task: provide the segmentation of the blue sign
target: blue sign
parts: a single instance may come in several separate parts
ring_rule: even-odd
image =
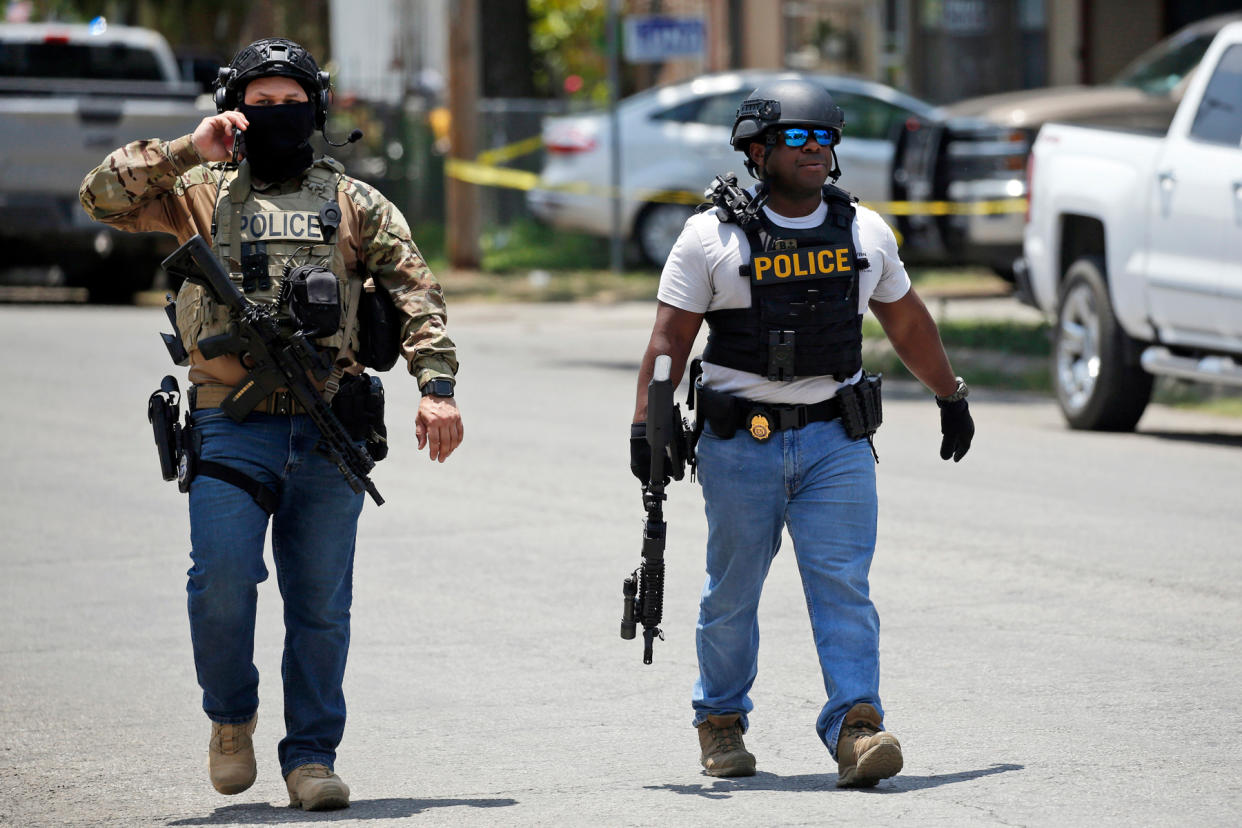
[[[624,54],[627,61],[635,63],[644,62],[656,62],[679,58],[696,58],[704,55],[706,40],[706,25],[702,17],[651,16],[628,16],[624,22]]]

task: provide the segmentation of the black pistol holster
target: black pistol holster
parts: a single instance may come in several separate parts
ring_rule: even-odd
[[[178,420],[180,412],[180,392],[175,378],[170,375],[163,378],[159,390],[152,393],[148,401],[148,419],[152,426],[160,464],[162,477],[166,481],[177,479],[182,475],[183,457],[183,446],[187,436]]]
[[[269,515],[274,513],[279,504],[278,494],[253,478],[228,466],[212,461],[200,459],[201,436],[194,426],[192,416],[194,406],[192,386],[187,399],[187,410],[184,425],[178,422],[180,406],[180,393],[175,377],[167,376],[162,380],[160,388],[150,396],[148,403],[148,418],[152,425],[163,478],[169,481],[176,479],[180,493],[188,493],[194,479],[199,475],[215,478],[241,489],[251,496],[255,503]]]

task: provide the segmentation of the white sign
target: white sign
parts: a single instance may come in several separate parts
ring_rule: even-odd
[[[677,17],[646,15],[627,17],[624,22],[624,55],[626,60],[633,63],[662,61],[677,58],[694,58],[703,56],[706,42],[706,27],[703,17]]]

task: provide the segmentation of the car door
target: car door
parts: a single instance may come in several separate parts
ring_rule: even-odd
[[[896,125],[905,121],[912,113],[893,104],[867,95],[828,88],[834,100],[845,112],[845,127],[838,151],[838,159],[842,173],[839,185],[866,202],[883,202],[890,198],[895,129]]]
[[[660,145],[657,152],[647,157],[646,163],[654,168],[654,162],[660,161],[662,177],[671,174],[672,179],[661,185],[667,187],[688,187],[698,192],[707,186],[715,175],[731,170],[741,172],[742,158],[730,145],[729,138],[737,109],[749,90],[740,89],[701,95],[671,107],[653,112],[651,118]]]
[[[1215,304],[1217,331],[1237,347],[1242,341],[1242,45],[1233,45],[1225,52],[1207,88],[1202,104],[1190,131],[1191,137],[1210,147],[1213,155],[1212,161],[1220,163],[1213,171],[1213,192],[1207,195],[1217,204],[1227,200],[1228,206],[1222,205],[1220,227],[1225,246],[1224,255],[1217,265],[1219,302]]]
[[[1164,338],[1172,343],[1215,345],[1222,337],[1239,336],[1242,326],[1242,170],[1242,45],[1229,46],[1214,69],[1189,127],[1183,130],[1178,119],[1162,146],[1151,186],[1155,188],[1151,205],[1148,270],[1149,312]]]

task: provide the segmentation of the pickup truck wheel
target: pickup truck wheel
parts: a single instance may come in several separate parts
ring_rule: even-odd
[[[1084,257],[1074,262],[1066,272],[1059,298],[1052,357],[1052,377],[1061,411],[1072,428],[1111,431],[1130,431],[1134,429],[1151,397],[1153,378],[1130,357],[1134,351],[1130,339],[1120,327],[1113,313],[1104,274],[1103,261],[1097,257]]]
[[[647,204],[636,218],[635,237],[639,250],[646,262],[657,267],[663,267],[671,251],[687,220],[693,213],[692,207],[676,204]]]

